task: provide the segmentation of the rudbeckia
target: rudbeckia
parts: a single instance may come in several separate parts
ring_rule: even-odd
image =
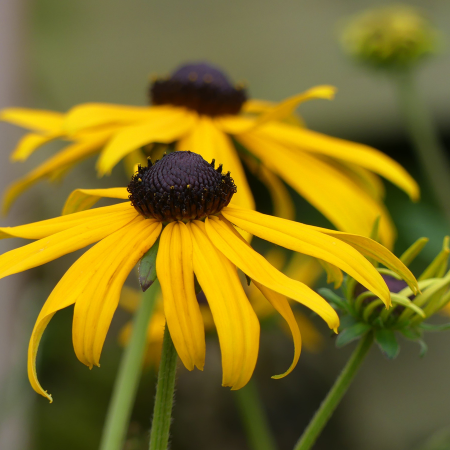
[[[292,123],[291,118],[294,110],[302,102],[317,98],[332,99],[335,89],[329,86],[319,86],[275,104],[256,100],[248,100],[244,86],[234,86],[220,70],[208,64],[200,63],[183,65],[169,77],[155,79],[150,89],[151,107],[139,107],[92,103],[76,106],[66,114],[22,109],[7,109],[1,114],[2,119],[34,130],[31,134],[25,136],[12,155],[13,160],[24,160],[39,146],[53,139],[64,138],[74,142],[12,185],[6,195],[4,205],[6,211],[18,195],[41,178],[58,178],[82,159],[100,152],[96,167],[100,176],[108,174],[119,161],[133,154],[133,158],[139,158],[135,152],[142,148],[151,155],[159,143],[174,144],[177,150],[194,149],[209,161],[214,158],[221,162],[232,172],[240,190],[233,201],[239,206],[252,209],[255,204],[244,173],[242,160],[267,184],[287,218],[292,218],[292,209],[281,178],[320,211],[339,229],[368,236],[375,218],[381,217],[381,235],[383,243],[391,247],[394,237],[394,228],[382,202],[383,190],[378,174],[405,190],[414,201],[419,195],[417,184],[400,165],[385,155],[367,146],[323,135]]]
[[[342,269],[381,299],[386,306],[390,306],[390,293],[382,277],[364,255],[381,262],[404,278],[414,291],[418,285],[410,271],[384,247],[368,238],[309,226],[284,219],[268,216],[229,203],[237,188],[229,173],[222,175],[222,166],[216,169],[197,154],[185,151],[171,153],[153,165],[140,169],[126,189],[118,188],[102,190],[75,191],[68,199],[63,216],[27,225],[0,229],[1,237],[19,237],[38,240],[0,256],[0,277],[6,276],[32,268],[94,243],[68,270],[53,290],[38,316],[30,341],[28,358],[29,380],[38,393],[51,399],[38,382],[35,363],[39,342],[48,323],[58,310],[74,304],[73,343],[77,358],[89,367],[98,366],[104,341],[119,300],[122,287],[130,271],[159,238],[156,265],[157,276],[162,289],[165,319],[176,350],[186,369],[203,368],[205,356],[204,325],[195,293],[194,274],[207,299],[217,330],[221,349],[223,370],[223,385],[238,390],[248,382],[255,367],[259,344],[259,321],[249,302],[239,277],[237,267],[249,278],[287,322],[291,330],[295,347],[293,363],[284,375],[290,372],[298,361],[301,345],[300,332],[286,297],[298,302],[315,311],[335,332],[340,324],[334,309],[320,296],[304,284],[288,277],[273,267],[242,238],[235,227],[281,246],[322,260],[337,272]],[[130,200],[115,205],[80,211],[91,206],[102,197]]]

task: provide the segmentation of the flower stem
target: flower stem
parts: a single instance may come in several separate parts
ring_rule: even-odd
[[[428,182],[433,191],[435,196],[442,211],[445,215],[448,221],[450,221],[450,197],[448,194],[450,191],[450,166],[444,149],[441,144],[431,116],[422,102],[415,85],[412,71],[407,70],[400,73],[396,74],[395,79],[397,86],[400,107],[405,121],[408,132],[420,164],[423,168]]]
[[[177,353],[173,344],[168,328],[166,323],[164,334],[163,346],[159,370],[151,433],[150,436],[150,450],[166,450],[168,446],[171,418],[173,404],[177,363]]]
[[[271,433],[267,418],[264,413],[264,408],[261,402],[255,383],[251,380],[244,388],[237,390],[234,394],[238,405],[241,418],[246,432],[251,450],[276,450],[276,445],[275,440]]]
[[[135,313],[131,337],[127,346],[124,350],[109,406],[99,449],[102,450],[121,450],[123,447],[131,413],[138,387],[146,344],[147,328],[153,312],[156,298],[157,287],[154,286],[142,295],[142,300],[136,313]]]
[[[293,450],[309,450],[315,442],[349,387],[371,346],[373,342],[373,334],[370,332],[362,338],[336,381],[295,446]]]

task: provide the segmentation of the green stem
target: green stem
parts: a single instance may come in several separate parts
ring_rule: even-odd
[[[295,446],[293,450],[309,450],[313,445],[346,392],[373,343],[373,334],[370,332],[362,338],[336,381]]]
[[[109,406],[105,424],[100,445],[100,450],[122,450],[127,432],[131,413],[135,398],[141,373],[143,359],[146,347],[147,328],[153,312],[156,297],[155,293],[157,289],[155,285],[142,296],[142,300],[135,314],[130,341],[124,350]]]
[[[438,135],[431,116],[419,97],[414,81],[412,71],[406,71],[396,74],[397,87],[400,106],[406,125],[411,140],[421,167],[422,166],[429,184],[433,190],[440,207],[448,220],[450,221],[450,198],[449,194],[450,190],[450,168],[446,153],[439,140]]]
[[[150,450],[166,450],[168,446],[171,418],[174,396],[175,383],[177,363],[177,353],[173,344],[168,328],[166,323],[164,334],[163,346],[159,370],[151,433],[150,436]]]
[[[247,436],[251,449],[256,450],[275,450],[277,447],[274,438],[271,433],[267,418],[264,413],[264,409],[257,391],[257,387],[252,380],[243,388],[238,390],[234,393],[239,409],[240,414]]]

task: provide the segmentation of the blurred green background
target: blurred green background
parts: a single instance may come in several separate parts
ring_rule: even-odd
[[[436,254],[448,229],[424,183],[404,131],[392,84],[382,73],[372,73],[348,60],[341,52],[338,41],[339,29],[348,17],[368,7],[390,2],[345,0],[274,1],[140,0],[4,0],[0,1],[0,106],[22,106],[63,111],[80,102],[104,102],[146,105],[149,75],[167,73],[183,62],[204,59],[220,66],[236,81],[246,80],[251,97],[277,101],[318,84],[334,84],[339,90],[334,102],[316,101],[303,105],[299,111],[311,129],[375,146],[403,164],[419,181],[423,190],[422,201],[414,206],[400,190],[387,185],[387,204],[398,227],[397,254],[422,235],[431,238],[417,269]],[[71,344],[71,307],[55,316],[43,337],[39,357],[40,380],[56,399],[52,405],[32,391],[26,377],[26,347],[38,310],[59,278],[79,254],[74,254],[25,274],[1,280],[0,331],[0,450],[25,450],[96,449],[121,352],[116,339],[119,328],[129,317],[122,311],[117,312],[102,354],[102,368],[90,371],[76,360]],[[433,434],[450,426],[450,334],[427,335],[429,350],[425,358],[419,358],[419,349],[406,342],[398,359],[389,362],[374,348],[352,387],[316,445],[315,449],[395,450],[418,449]],[[294,373],[279,381],[269,377],[286,369],[292,355],[291,340],[273,326],[262,332],[261,351],[255,375],[280,450],[291,449],[351,352],[351,348],[337,350],[324,323],[316,322],[326,341],[321,353],[308,354],[305,350]],[[179,370],[172,442],[172,449],[248,449],[232,393],[221,385],[220,352],[214,336],[209,339],[205,373]],[[450,141],[450,62],[447,30],[450,19],[450,2],[431,0],[406,3],[423,8],[441,32],[441,52],[421,65],[416,74],[422,94],[435,119],[447,148]],[[127,183],[122,167],[117,165],[112,177],[98,180],[91,159],[72,171],[58,188],[42,182],[19,199],[2,225],[13,225],[57,215],[68,193],[76,187],[118,186]],[[131,450],[146,449],[156,374],[148,371],[142,379],[126,449]],[[24,164],[11,165],[7,159],[22,132],[9,125],[0,124],[0,184],[2,188],[56,150],[58,144],[46,146]],[[297,196],[297,220],[316,225],[328,225],[325,219]],[[265,189],[252,179],[260,210],[270,211]],[[18,243],[2,243],[2,252]]]

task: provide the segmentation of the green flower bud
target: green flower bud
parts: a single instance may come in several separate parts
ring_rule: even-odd
[[[347,25],[341,37],[342,46],[347,54],[360,61],[376,67],[385,68],[403,68],[411,66],[424,57],[435,52],[437,45],[437,33],[423,13],[419,10],[406,5],[392,5],[367,11],[354,17]]]

